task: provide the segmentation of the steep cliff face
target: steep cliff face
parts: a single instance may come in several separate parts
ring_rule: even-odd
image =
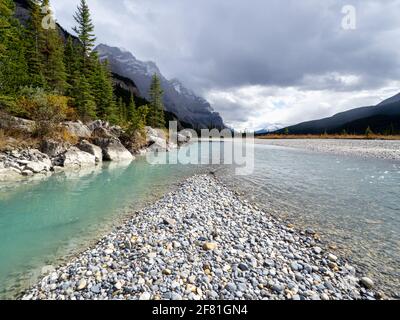
[[[166,110],[175,114],[182,121],[190,124],[195,128],[203,128],[214,127],[221,128],[225,127],[222,119],[219,114],[214,111],[209,103],[204,99],[198,96],[185,86],[177,79],[169,80],[164,77],[157,66],[154,62],[144,62],[137,59],[129,52],[119,48],[109,46],[102,44],[95,49],[99,53],[100,59],[108,59],[113,72],[130,79],[134,81],[143,97],[147,99],[150,98],[148,94],[152,77],[155,73],[160,77],[163,90],[164,90],[164,102]]]

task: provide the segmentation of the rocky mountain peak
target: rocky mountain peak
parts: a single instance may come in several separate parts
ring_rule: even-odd
[[[191,90],[186,87],[180,80],[176,79],[168,80],[161,72],[155,62],[138,60],[132,53],[121,48],[113,47],[102,44],[95,49],[102,60],[106,59],[109,61],[112,71],[117,74],[121,75],[134,81],[144,98],[149,99],[149,92],[152,76],[157,73],[161,81],[161,85],[164,91],[164,102],[166,110],[175,114],[180,120],[190,124],[195,128],[221,127],[225,127],[222,119],[219,114],[214,111],[209,103],[203,98],[198,96]]]

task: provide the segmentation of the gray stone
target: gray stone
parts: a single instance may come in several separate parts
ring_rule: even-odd
[[[80,150],[88,153],[94,156],[95,156],[95,160],[96,162],[100,162],[103,160],[103,156],[102,149],[99,147],[93,144],[92,144],[85,140],[82,140],[77,146]]]

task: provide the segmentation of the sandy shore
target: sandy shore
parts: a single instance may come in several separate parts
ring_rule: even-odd
[[[400,160],[400,141],[396,140],[391,141],[385,140],[365,140],[315,139],[297,139],[299,140],[291,139],[279,139],[277,140],[261,139],[256,142],[260,143],[279,146],[296,148],[319,152],[333,153],[339,155],[345,155],[358,156],[368,158],[374,158],[390,160]]]
[[[377,292],[371,279],[364,278],[343,259],[326,250],[311,231],[302,232],[269,215],[242,199],[212,176],[200,175],[188,179],[177,190],[166,195],[159,201],[134,215],[131,219],[65,265],[52,270],[39,281],[36,286],[25,292],[22,299],[59,299],[66,300],[111,299],[174,300],[189,299],[193,300],[206,299],[290,299],[297,300],[378,299],[382,297],[382,293]]]

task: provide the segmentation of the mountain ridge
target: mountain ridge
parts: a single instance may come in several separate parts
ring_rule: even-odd
[[[193,91],[189,89],[178,79],[173,79],[169,80],[163,75],[155,62],[151,61],[142,61],[138,59],[130,52],[124,49],[109,46],[105,44],[100,44],[95,49],[98,53],[101,60],[107,60],[111,68],[112,72],[116,73],[132,80],[137,86],[142,95],[145,99],[149,99],[149,91],[152,75],[157,74],[160,78],[162,87],[164,91],[164,103],[166,111],[172,112],[181,120],[192,125],[194,128],[199,129],[212,127],[215,128],[225,128],[225,125],[221,117],[204,98],[197,96]]]
[[[347,133],[364,134],[368,126],[374,133],[387,133],[390,131],[400,131],[400,93],[389,98],[374,106],[359,107],[338,113],[330,117],[304,122],[275,131],[273,133],[281,133],[288,132],[291,134],[324,134],[322,133],[335,134],[341,133],[345,130]]]

